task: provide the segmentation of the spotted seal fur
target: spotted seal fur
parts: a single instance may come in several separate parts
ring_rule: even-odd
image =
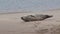
[[[52,17],[52,15],[45,15],[39,14],[41,15],[29,15],[21,17],[22,20],[26,22],[33,21],[41,21],[48,18]]]

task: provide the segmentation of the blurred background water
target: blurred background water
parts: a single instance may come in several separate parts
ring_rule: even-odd
[[[60,0],[0,0],[0,13],[3,12],[18,12],[21,11],[19,12],[23,11],[21,12],[26,11],[40,11],[53,9],[60,9]]]

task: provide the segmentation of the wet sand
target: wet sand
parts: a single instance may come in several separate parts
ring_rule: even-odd
[[[59,10],[55,11],[57,10],[53,11],[48,11],[42,12],[44,11],[40,12],[36,12],[26,13],[15,13],[9,14],[11,13],[7,14],[0,14],[0,34],[52,34],[53,33],[54,34],[54,31],[55,33],[56,34],[59,34],[60,31],[60,29],[58,33],[56,33],[55,30],[56,32],[56,30],[60,24],[60,11]],[[45,19],[47,20],[39,21],[28,22],[24,22],[23,19],[22,21],[20,17],[26,15],[30,15],[31,14],[44,14],[53,15],[53,17],[51,18]],[[51,29],[52,27],[52,31]]]

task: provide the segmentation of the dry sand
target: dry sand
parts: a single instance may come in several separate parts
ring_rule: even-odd
[[[38,12],[26,13],[19,13],[5,14],[0,14],[0,34],[60,34],[60,27],[59,29],[60,25],[60,10],[57,10],[53,11],[47,11],[43,12],[42,10],[42,12]],[[44,14],[53,15],[53,17],[51,18],[45,19],[47,20],[40,21],[26,22],[24,22],[24,21],[20,19],[20,17],[26,15],[30,15],[31,14]]]

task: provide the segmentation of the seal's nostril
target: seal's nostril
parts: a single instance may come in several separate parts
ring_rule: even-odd
[[[23,19],[23,17],[20,18]]]

